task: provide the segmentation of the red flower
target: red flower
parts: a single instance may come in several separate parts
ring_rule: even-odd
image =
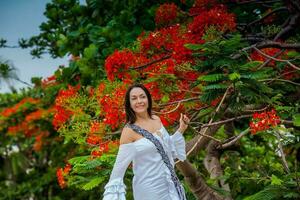
[[[70,170],[71,172],[72,166],[72,165],[68,163],[67,163],[63,170],[65,172],[63,173],[67,175],[68,173],[69,175]]]
[[[62,168],[58,168],[56,172],[56,174],[59,185],[62,189],[66,187],[66,182],[64,178],[63,171],[63,169]]]
[[[267,112],[265,111],[261,113],[255,113],[254,112],[252,122],[251,120],[249,124],[250,128],[252,134],[256,134],[257,132],[267,130],[271,127],[278,126],[276,125],[280,123],[280,119],[277,115],[275,110],[273,108],[271,111]]]
[[[29,97],[30,98],[25,98],[23,99],[18,103],[11,107],[4,109],[0,114],[1,115],[5,117],[9,117],[14,114],[20,111],[24,111],[28,108],[26,107],[30,105],[34,105],[40,102],[39,101],[38,99],[34,99]]]
[[[68,121],[68,120],[73,113],[73,112],[67,110],[60,106],[55,106],[56,111],[53,118],[52,125],[53,125],[55,129],[57,129],[67,121]]]
[[[201,40],[201,38],[205,32],[208,27],[212,25],[216,27],[218,31],[224,32],[229,31],[234,31],[236,27],[235,16],[234,14],[228,13],[226,7],[224,6],[220,6],[212,9],[211,10],[202,12],[201,15],[195,17],[193,21],[188,25],[188,28],[190,32],[190,36],[194,38],[197,41]]]
[[[50,86],[51,85],[55,85],[56,83],[56,79],[55,75],[51,75],[53,76],[47,77],[47,78],[42,80],[42,87]]]
[[[66,175],[68,175],[72,168],[72,167],[68,162],[65,167],[63,168],[65,169],[59,168],[57,169],[56,174],[59,185],[62,189],[66,187],[67,186],[65,178]]]
[[[107,57],[105,61],[105,68],[107,75],[107,76],[110,81],[114,81],[116,77],[117,78],[122,80],[123,79],[128,79],[132,78],[128,71],[129,68],[138,66],[148,62],[148,59],[141,55],[135,54],[128,50],[118,51],[117,49],[114,53]]]
[[[168,25],[170,24],[176,19],[178,10],[179,10],[177,6],[173,3],[167,3],[160,5],[158,9],[156,10],[155,19],[156,24],[161,24]]]
[[[97,145],[101,143],[102,142],[102,138],[94,134],[89,134],[86,140],[86,141],[88,144]]]

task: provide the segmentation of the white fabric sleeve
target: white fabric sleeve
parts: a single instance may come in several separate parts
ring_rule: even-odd
[[[185,140],[182,134],[177,130],[174,134],[170,136],[170,142],[171,151],[173,159],[174,159],[178,158],[179,160],[184,161],[186,158],[186,145]]]
[[[134,144],[132,143],[128,143],[130,144],[124,144],[120,145],[114,166],[111,173],[109,181],[105,186],[105,190],[103,196],[103,200],[126,200],[125,193],[126,195],[126,186],[123,181],[123,178],[127,169],[129,165],[133,159],[136,153]]]

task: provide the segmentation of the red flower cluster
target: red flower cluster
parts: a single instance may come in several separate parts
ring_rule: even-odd
[[[251,130],[252,135],[253,134],[255,134],[259,131],[263,131],[268,129],[273,126],[276,126],[279,122],[280,124],[280,119],[275,110],[273,108],[271,111],[267,112],[265,111],[261,113],[255,113],[253,114],[253,118],[249,125]]]
[[[151,93],[152,100],[156,101],[160,100],[163,96],[160,89],[159,84],[156,82],[148,82],[150,83],[145,83],[144,85]]]
[[[55,106],[55,113],[53,119],[52,124],[56,130],[67,121],[68,121],[68,120],[73,113],[72,111],[69,111],[60,106]]]
[[[12,107],[7,108],[3,110],[0,114],[1,115],[5,117],[9,117],[14,114],[17,113],[17,112],[22,110],[22,111],[26,110],[27,106],[30,105],[34,105],[40,102],[39,101],[38,99],[34,99],[29,97],[30,98],[25,98],[20,101],[20,102],[16,104]]]
[[[178,10],[179,10],[177,6],[173,3],[167,3],[160,5],[156,11],[155,18],[155,20],[156,24],[161,25],[168,25],[170,24],[176,19]]]
[[[134,53],[129,50],[125,50],[121,51],[116,50],[115,52],[106,58],[105,63],[105,68],[107,75],[107,76],[110,81],[114,81],[116,77],[117,78],[122,80],[125,79],[132,79],[131,75],[127,70],[131,67],[135,67],[143,64],[148,62],[148,59],[141,55],[134,54]]]
[[[39,109],[26,115],[25,120],[28,123],[30,123],[34,121],[43,119],[47,117],[55,111],[54,108],[50,108],[48,109]]]
[[[123,110],[123,99],[125,95],[126,91],[126,89],[125,85],[119,85],[112,91],[110,95],[106,94],[107,95],[102,95],[98,93],[98,101],[100,105],[101,111],[101,115],[104,116],[103,122],[105,125],[109,125],[112,129],[113,130],[119,127],[120,123],[124,122],[125,118],[125,112],[121,111]]]
[[[185,110],[182,104],[176,109],[177,110],[172,111],[177,105],[178,104],[174,105],[167,106],[163,109],[159,111],[161,112],[165,112],[167,114],[163,114],[160,116],[163,124],[166,126],[172,125],[180,119],[180,113],[184,113],[184,109]],[[170,112],[171,111],[173,112]]]
[[[94,134],[95,133],[99,134],[103,134],[105,129],[105,127],[103,123],[94,121],[91,123],[90,132],[90,134]]]
[[[15,125],[17,126],[12,126],[8,127],[7,134],[12,135],[16,135],[18,133],[23,132],[23,129],[24,131],[27,127],[28,126],[24,123],[20,123],[20,124]]]
[[[25,121],[22,122],[17,124],[18,125],[8,127],[7,134],[11,135],[15,135],[19,133],[23,133],[25,137],[30,137],[35,134],[39,132],[40,132],[40,131],[39,127],[34,126],[30,125]]]
[[[254,51],[250,56],[250,57],[252,60],[265,62],[265,61],[269,59],[260,53],[261,52]],[[272,48],[264,48],[266,49],[261,49],[261,51],[269,56],[273,56],[272,57],[280,51],[280,49]],[[276,64],[274,60],[272,60],[267,64],[270,66],[274,67]],[[281,56],[276,57],[279,58],[281,58]]]
[[[59,185],[62,189],[66,187],[67,184],[66,183],[65,177],[64,176],[68,175],[72,168],[72,167],[69,163],[63,168],[65,169],[61,168],[58,168],[56,172],[56,174]]]
[[[48,137],[49,136],[49,132],[47,131],[42,131],[44,132],[40,132],[36,137],[35,135],[35,142],[33,146],[33,148],[36,152],[40,151],[43,145],[43,139],[44,137]]]
[[[73,112],[68,110],[64,108],[64,102],[70,98],[75,97],[76,97],[77,93],[80,88],[80,85],[75,86],[75,87],[68,85],[68,88],[64,90],[60,90],[56,98],[55,102],[54,111],[54,115],[52,123],[55,129],[57,129],[66,122],[73,113]]]
[[[97,145],[101,143],[102,142],[102,138],[97,135],[93,134],[89,134],[86,140],[87,143],[93,145]]]
[[[145,38],[142,34],[139,38],[141,45],[141,51],[143,54],[152,56],[154,54],[157,59],[171,53],[172,57],[177,63],[188,62],[192,61],[192,51],[183,46],[188,43],[196,43],[190,36],[186,34],[184,29],[181,28],[179,24],[161,29],[151,33]]]
[[[117,141],[108,141],[104,143],[100,144],[99,145],[99,149],[97,150],[93,150],[91,153],[92,158],[99,157],[100,157],[104,154],[102,153],[106,153],[108,152],[112,149],[114,149],[118,147],[119,145],[119,141],[115,140]]]
[[[204,11],[206,11],[216,6],[219,3],[215,0],[196,0],[194,3],[193,7],[191,9],[190,7],[189,13],[192,15],[198,15],[202,13]]]
[[[42,80],[42,87],[45,87],[55,85],[57,84],[55,75],[51,75],[53,76],[47,77],[47,78]]]
[[[69,98],[76,96],[76,95],[78,91],[81,87],[79,84],[76,86],[67,85],[69,86],[67,87],[69,88],[60,90],[56,98],[55,103],[57,105],[63,105],[64,101]]]
[[[217,29],[217,30],[222,32],[229,31],[234,31],[236,27],[235,16],[234,14],[228,13],[226,7],[221,5],[219,6],[214,8],[208,11],[205,11],[201,13],[201,15],[195,17],[193,21],[188,25],[188,28],[190,32],[192,37],[197,41],[201,41],[201,38],[205,32],[208,27],[214,25]]]

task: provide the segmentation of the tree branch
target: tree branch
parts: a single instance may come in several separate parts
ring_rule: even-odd
[[[250,129],[248,128],[242,132],[238,135],[234,137],[231,141],[225,143],[220,146],[219,149],[225,149],[233,145],[238,141],[244,136],[248,133],[249,133]]]
[[[161,61],[165,60],[172,57],[170,56],[172,55],[167,55],[163,56],[163,57],[152,61],[143,65],[136,67],[128,67],[130,68],[126,71],[133,70],[141,70],[151,65]]]
[[[271,15],[277,13],[277,12],[286,11],[290,11],[285,7],[281,7],[273,10],[272,11],[261,18],[259,19],[257,19],[253,21],[248,24],[247,24],[246,28],[247,28],[253,25],[254,24],[259,22],[263,20]]]

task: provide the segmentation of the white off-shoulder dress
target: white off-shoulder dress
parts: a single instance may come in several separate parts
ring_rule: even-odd
[[[134,200],[179,200],[179,198],[176,189],[172,180],[170,172],[166,165],[163,161],[161,156],[152,142],[143,137],[132,143],[120,145],[116,160],[108,183],[105,186],[105,190],[103,196],[103,200],[126,200],[125,196],[126,192],[126,187],[123,181],[123,178],[126,170],[131,162],[133,163],[133,171],[134,175],[132,184],[133,190]],[[185,141],[181,133],[177,130],[171,137],[168,132],[161,123],[161,128],[154,133],[153,134],[161,143],[170,160],[173,167],[174,167],[174,159],[177,158],[182,161],[186,160]]]

